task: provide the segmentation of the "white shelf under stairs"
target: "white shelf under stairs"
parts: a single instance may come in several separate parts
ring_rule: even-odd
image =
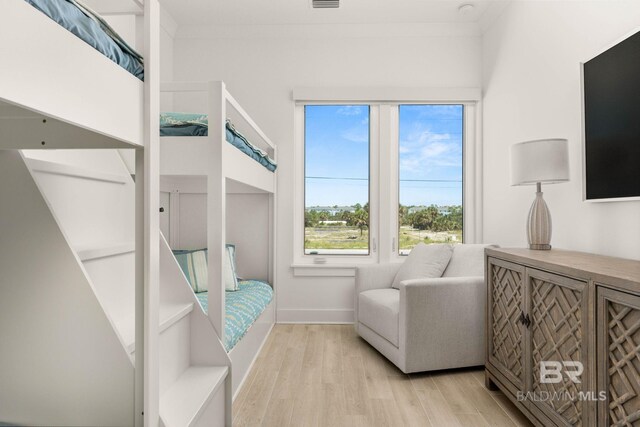
[[[159,314],[160,324],[159,329],[160,335],[193,311],[194,303],[190,302],[188,303],[170,303],[161,304],[159,310]],[[123,333],[123,340],[128,353],[133,354],[135,353],[135,329],[132,328]],[[126,322],[129,324],[132,322]]]
[[[161,397],[160,408],[160,413],[166,427],[189,427],[197,425],[208,425],[213,426],[217,424],[206,424],[204,417],[210,416],[209,412],[215,413],[224,409],[224,398],[220,392],[224,392],[224,384],[228,374],[228,367],[190,366]],[[214,411],[207,411],[211,407]]]
[[[130,359],[122,378],[131,378],[135,353],[135,258],[134,229],[135,185],[129,171],[116,150],[97,150],[85,152],[78,150],[47,152],[25,152],[25,162],[50,212],[45,212],[52,217],[69,249],[75,254],[75,269],[84,276],[85,289],[96,299],[95,315],[103,318],[106,325],[110,325],[111,342],[121,344],[112,350]],[[210,322],[187,283],[165,240],[161,238],[160,253],[164,260],[161,264],[159,319],[160,418],[165,427],[208,426],[231,425],[231,392],[230,361]],[[101,418],[93,422],[90,414],[83,418],[82,425],[116,425],[103,417],[110,412],[103,410]],[[47,413],[40,413],[38,418],[25,418],[28,424],[42,424],[47,418]],[[133,386],[130,390],[120,388],[116,393],[133,398]],[[59,425],[74,425],[73,420],[63,418],[55,419]],[[60,310],[77,310],[79,307],[59,307]],[[90,359],[83,364],[95,366]],[[109,396],[101,396],[102,400],[109,401]],[[122,413],[134,413],[127,408]],[[4,421],[0,415],[0,424]]]

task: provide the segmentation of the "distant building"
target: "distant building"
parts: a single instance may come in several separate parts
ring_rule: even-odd
[[[338,220],[327,220],[325,221],[319,221],[319,224],[326,225],[331,225],[346,226],[347,222],[348,221]]]
[[[353,206],[314,206],[305,208],[306,212],[316,211],[317,212],[326,212],[333,216],[339,213],[345,212],[349,212],[353,213],[357,209]]]
[[[408,214],[412,214],[421,211],[425,210],[430,206],[425,206],[421,205],[423,206],[414,206],[408,207],[408,211],[407,209]],[[438,212],[441,215],[446,215],[450,214],[450,207],[448,206],[437,206]]]

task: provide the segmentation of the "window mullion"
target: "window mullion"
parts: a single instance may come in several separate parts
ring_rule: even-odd
[[[388,104],[381,104],[379,107],[380,111],[379,118],[379,151],[380,162],[378,170],[379,188],[378,186],[379,208],[379,258],[381,262],[389,262],[392,258],[392,240],[396,234],[394,230],[394,201],[397,197],[397,193],[393,168],[393,162],[394,152],[392,114],[394,107]]]

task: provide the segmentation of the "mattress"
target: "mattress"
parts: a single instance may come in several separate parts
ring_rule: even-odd
[[[208,136],[208,115],[185,113],[161,113],[160,120],[160,136]],[[252,144],[227,120],[226,125],[226,140],[231,144],[272,172],[276,170],[277,165],[273,159],[269,158],[266,153]]]
[[[256,280],[244,280],[239,282],[239,291],[225,292],[225,328],[224,345],[227,352],[231,351],[238,342],[271,302],[273,294],[273,290],[270,285],[264,282]],[[196,293],[196,295],[204,311],[208,312],[208,292]]]
[[[143,81],[144,75],[143,58],[134,50],[98,15],[76,0],[24,0],[28,3],[46,15],[54,21],[81,39],[111,60]]]

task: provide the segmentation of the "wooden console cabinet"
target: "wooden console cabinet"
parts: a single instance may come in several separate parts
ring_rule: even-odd
[[[535,425],[543,426],[640,426],[640,262],[577,252],[558,250],[499,249],[488,248],[485,257],[487,292],[487,318],[486,377],[487,387],[499,387]],[[545,367],[549,371],[541,378],[541,370]]]

